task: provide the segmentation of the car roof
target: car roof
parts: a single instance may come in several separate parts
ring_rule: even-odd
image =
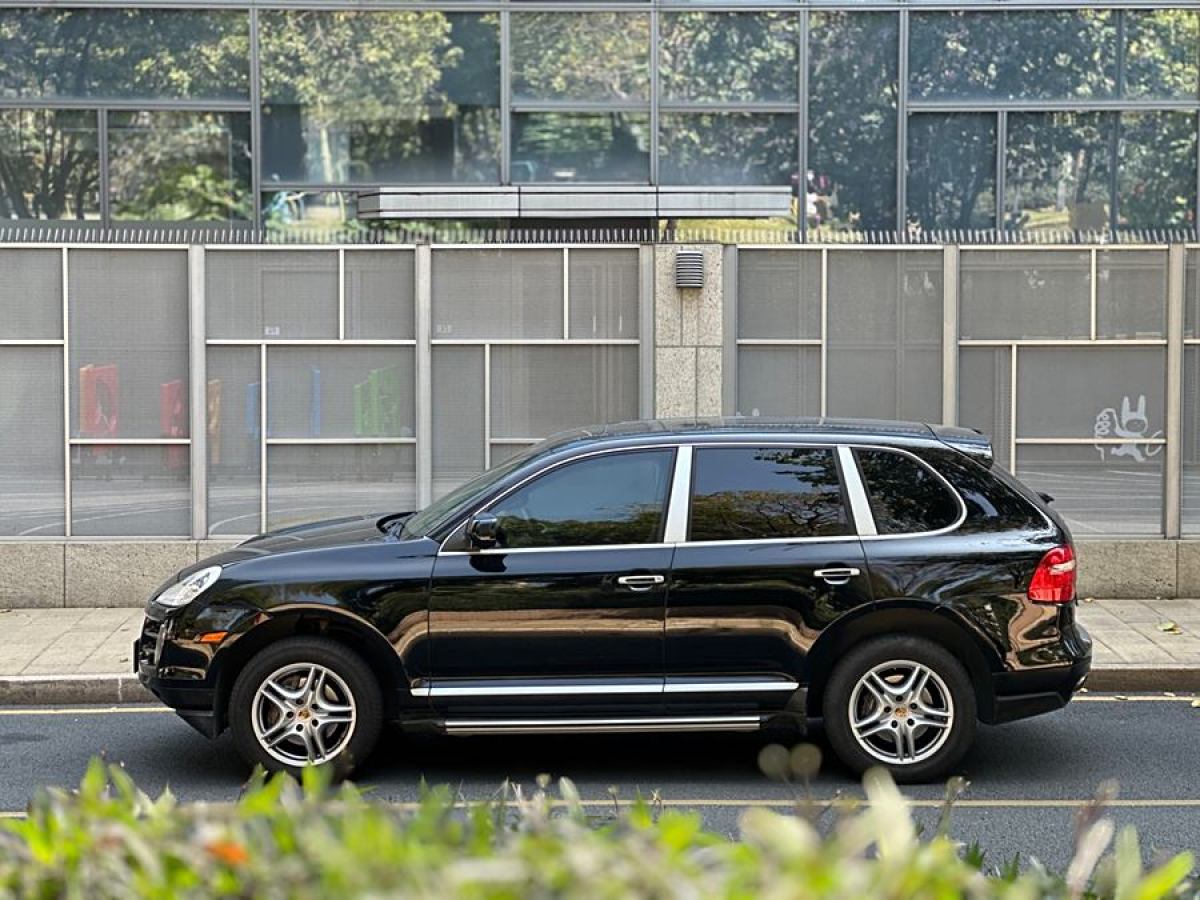
[[[543,452],[598,445],[636,443],[672,443],[684,439],[701,442],[733,438],[737,440],[796,438],[896,440],[902,442],[925,441],[988,446],[988,439],[978,432],[968,429],[906,421],[820,417],[798,418],[732,417],[651,419],[581,428],[552,435],[540,446]]]

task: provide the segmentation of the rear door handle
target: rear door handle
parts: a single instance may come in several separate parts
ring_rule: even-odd
[[[842,585],[847,583],[853,577],[860,575],[860,569],[853,567],[835,567],[815,570],[814,575],[822,579],[831,585]]]
[[[639,575],[628,575],[622,576],[617,579],[618,584],[631,590],[641,592],[650,590],[652,587],[663,584],[666,578],[662,575],[654,574],[641,574]]]

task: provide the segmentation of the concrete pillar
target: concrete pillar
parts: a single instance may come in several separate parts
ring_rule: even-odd
[[[655,247],[655,280],[654,284],[655,346],[654,385],[655,415],[662,418],[717,416],[722,414],[723,351],[723,248],[718,244],[698,245],[659,245]],[[675,254],[678,249],[697,249],[703,253],[705,270],[704,287],[697,289],[676,289],[674,280]]]

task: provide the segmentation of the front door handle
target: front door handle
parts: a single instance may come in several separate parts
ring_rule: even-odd
[[[853,567],[836,567],[815,570],[814,575],[822,579],[831,585],[845,585],[851,578],[860,575],[860,569]]]
[[[622,576],[617,579],[618,584],[634,591],[642,592],[650,590],[654,586],[661,585],[665,580],[664,576],[656,574],[642,574],[640,575],[628,575]]]

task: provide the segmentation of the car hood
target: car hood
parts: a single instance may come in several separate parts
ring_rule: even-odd
[[[380,529],[377,524],[382,517],[389,514],[380,513],[332,519],[270,532],[250,539],[229,550],[203,560],[194,569],[217,564],[224,565],[271,555],[351,545],[390,542],[402,545],[415,542],[399,540],[395,534]]]

